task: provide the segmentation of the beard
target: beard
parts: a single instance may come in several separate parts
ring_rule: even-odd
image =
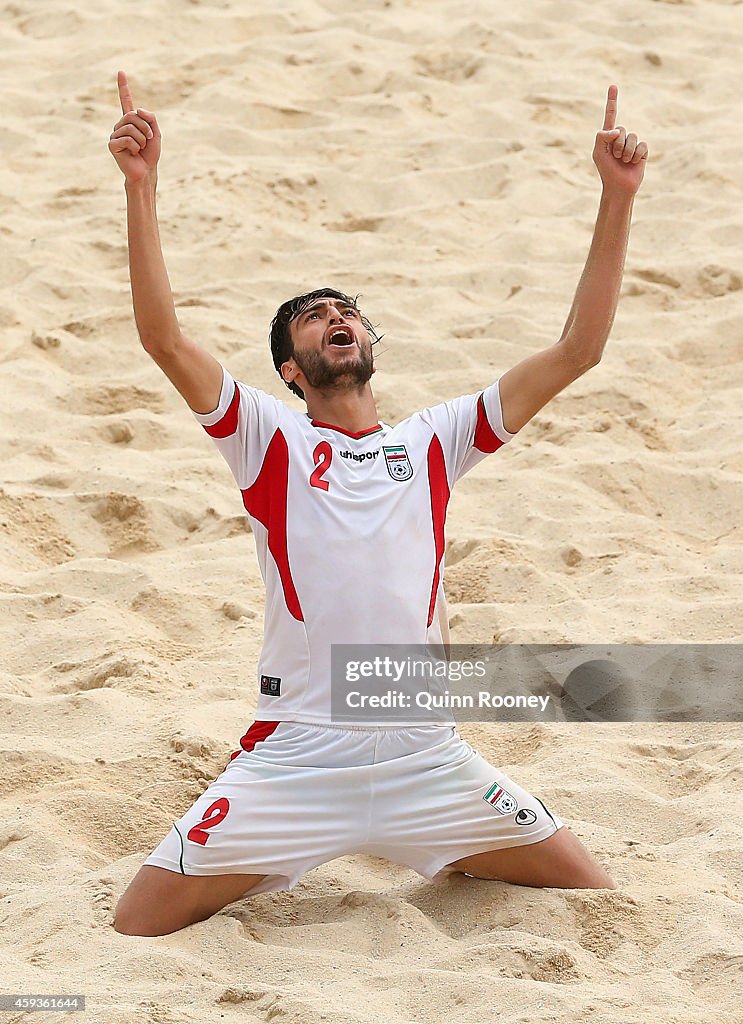
[[[369,381],[373,373],[373,360],[370,346],[367,350],[359,346],[356,357],[352,360],[336,361],[328,357],[324,351],[302,353],[294,352],[293,357],[311,387],[319,390],[360,388]]]

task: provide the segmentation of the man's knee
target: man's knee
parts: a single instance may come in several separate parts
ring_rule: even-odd
[[[168,934],[207,919],[248,892],[265,876],[254,874],[236,874],[205,876],[184,876],[159,867],[144,865],[121,897],[115,911],[114,929],[121,934],[153,937]]]
[[[149,925],[144,921],[120,912],[117,909],[113,925],[114,930],[119,934],[131,936],[146,936],[151,937],[169,933]]]
[[[172,908],[161,908],[159,903],[153,901],[144,906],[141,900],[132,897],[127,890],[120,899],[115,911],[113,927],[116,932],[122,935],[152,937],[169,934],[193,923],[181,910],[174,913]]]
[[[568,828],[564,825],[550,837],[536,843],[495,850],[460,859],[449,866],[476,877],[535,887],[617,889],[616,883]]]
[[[131,936],[154,937],[171,933],[189,925],[190,921],[180,922],[166,921],[158,918],[158,914],[150,915],[144,915],[129,911],[120,905],[116,907],[113,928],[119,934]]]

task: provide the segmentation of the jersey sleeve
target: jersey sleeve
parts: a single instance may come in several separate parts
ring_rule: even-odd
[[[282,403],[265,392],[235,380],[223,365],[223,380],[217,409],[205,414],[190,411],[211,438],[228,465],[240,489],[248,488],[260,471],[268,446],[278,426]]]
[[[515,436],[504,428],[498,380],[481,392],[456,398],[425,410],[422,415],[429,421],[442,447],[450,486],[488,455],[495,452]]]

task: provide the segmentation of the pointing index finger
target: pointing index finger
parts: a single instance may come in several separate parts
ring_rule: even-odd
[[[617,100],[618,90],[617,86],[613,84],[609,86],[606,104],[603,130],[610,130],[615,127],[617,112]]]
[[[120,100],[123,114],[136,110],[128,83],[126,73],[121,70],[118,73],[118,87]]]

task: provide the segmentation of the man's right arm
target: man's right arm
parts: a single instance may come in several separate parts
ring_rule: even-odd
[[[118,88],[122,114],[110,136],[109,149],[125,177],[130,276],[136,325],[142,345],[171,381],[193,411],[203,414],[211,413],[218,406],[223,378],[222,367],[208,352],[181,333],[161,247],[156,209],[157,166],[161,151],[161,135],[155,114],[135,106],[125,71],[118,71]]]
[[[156,210],[156,184],[148,177],[138,182],[126,184],[129,257],[130,275],[135,319],[142,346],[163,371],[193,410],[200,413],[208,413],[215,409],[219,401],[222,382],[222,367],[211,354],[181,333],[161,247]]]

